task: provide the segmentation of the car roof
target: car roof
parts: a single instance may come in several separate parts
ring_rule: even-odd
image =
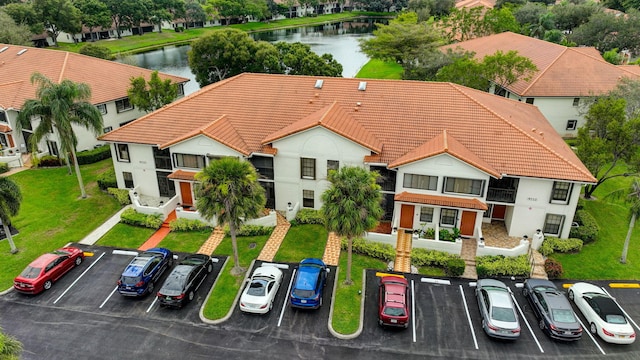
[[[274,266],[261,266],[257,268],[256,268],[252,276],[254,278],[259,277],[263,277],[271,279],[274,279],[278,277],[278,275],[282,273],[280,269]]]
[[[600,316],[602,317],[606,315],[616,315],[625,316],[620,307],[616,304],[614,300],[606,296],[594,296],[590,298],[600,309]]]
[[[540,286],[545,287],[557,288],[555,284],[552,282],[548,280],[542,279],[527,279],[526,282],[531,288],[540,287]]]
[[[388,276],[390,277],[385,277],[381,280],[384,285],[385,297],[385,305],[395,307],[403,307],[406,303],[406,295],[407,283],[406,279],[396,277]]]
[[[295,289],[306,290],[314,290],[316,286],[316,283],[320,277],[319,274],[323,269],[315,264],[311,264],[313,265],[301,266],[299,267],[295,284]]]
[[[180,261],[179,265],[188,265],[192,266],[201,265],[207,262],[209,257],[209,256],[202,254],[189,254],[191,255],[187,255],[184,259]]]
[[[484,288],[489,296],[492,306],[512,308],[511,298],[509,292],[505,289],[489,286]]]
[[[555,291],[540,291],[544,299],[549,307],[553,309],[572,309],[572,308],[565,296],[557,290]]]
[[[135,257],[127,266],[123,272],[122,276],[136,276],[140,275],[143,270],[144,266],[152,259],[160,255],[148,254],[143,253],[139,256]]]
[[[46,266],[47,265],[53,260],[59,257],[60,256],[52,253],[47,253],[42,255],[30,263],[29,266],[36,268],[41,268]]]

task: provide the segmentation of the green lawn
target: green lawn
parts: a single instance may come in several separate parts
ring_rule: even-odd
[[[292,226],[287,233],[274,259],[275,262],[283,262],[296,263],[305,258],[322,258],[325,250],[328,234],[324,226],[316,224],[305,224],[307,225]]]
[[[398,80],[402,79],[403,69],[399,64],[391,62],[386,62],[376,59],[372,59],[363,66],[355,77],[358,78],[383,79],[393,79]]]
[[[107,246],[129,249],[136,249],[142,245],[155,231],[154,229],[139,227],[121,223],[118,223],[97,242],[96,245]]]
[[[212,233],[212,230],[204,230],[200,231],[180,232],[170,232],[161,242],[159,246],[170,249],[175,252],[196,253]]]
[[[12,280],[34,259],[43,253],[56,249],[70,242],[78,242],[119,210],[120,206],[114,198],[99,190],[96,181],[97,175],[112,167],[112,159],[107,159],[97,163],[80,166],[88,196],[85,200],[80,198],[80,191],[75,174],[68,175],[67,168],[31,169],[20,172],[9,177],[20,186],[23,197],[19,214],[13,218],[13,225],[21,232],[13,238],[19,250],[18,254],[12,255],[7,241],[0,242],[0,289],[12,287]]]

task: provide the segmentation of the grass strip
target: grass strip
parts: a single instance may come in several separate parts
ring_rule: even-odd
[[[402,66],[396,63],[383,61],[376,59],[370,59],[359,71],[355,77],[358,78],[381,79],[386,79],[401,80],[402,78],[403,70]]]
[[[118,223],[101,238],[97,241],[96,245],[115,247],[129,249],[136,249],[142,245],[155,231],[154,229],[139,227],[127,224]]]
[[[274,259],[274,262],[282,262],[297,263],[306,258],[322,258],[325,250],[328,234],[324,226],[317,224],[303,224],[305,225],[292,226],[288,231]]]

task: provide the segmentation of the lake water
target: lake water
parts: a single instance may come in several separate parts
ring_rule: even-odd
[[[274,42],[282,41],[289,42],[299,42],[310,45],[312,51],[320,55],[328,53],[343,66],[343,77],[354,77],[363,65],[369,61],[368,57],[360,51],[358,39],[372,37],[371,33],[375,29],[372,18],[358,21],[343,22],[314,26],[277,30],[252,34],[253,39]],[[142,67],[191,79],[185,86],[185,95],[197,91],[200,87],[189,67],[187,53],[190,48],[189,44],[184,46],[168,46],[161,49],[139,54],[133,55],[122,61]]]

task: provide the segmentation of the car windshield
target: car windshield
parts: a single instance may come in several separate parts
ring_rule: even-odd
[[[552,309],[551,314],[552,312],[552,317],[555,322],[568,323],[573,323],[577,322],[577,321],[572,311],[568,309]]]
[[[28,266],[21,274],[20,276],[24,278],[30,279],[37,278],[40,273],[42,269],[43,268],[39,268]]]
[[[248,295],[255,296],[266,296],[267,281],[259,279],[257,280],[253,280],[251,283],[247,292]]]
[[[404,308],[398,307],[394,307],[386,306],[383,311],[384,314],[390,316],[405,316],[406,314]]]
[[[606,315],[606,319],[604,320],[608,323],[613,324],[625,324],[627,323],[625,317],[621,315]]]
[[[509,308],[499,307],[493,307],[491,317],[493,320],[507,322],[514,322],[516,321],[515,314],[513,310]]]
[[[295,289],[294,288],[293,294],[296,296],[303,298],[309,298],[313,296],[314,294],[314,290]]]
[[[140,281],[140,277],[135,277],[123,276],[121,279],[122,284],[132,285],[137,283]]]

